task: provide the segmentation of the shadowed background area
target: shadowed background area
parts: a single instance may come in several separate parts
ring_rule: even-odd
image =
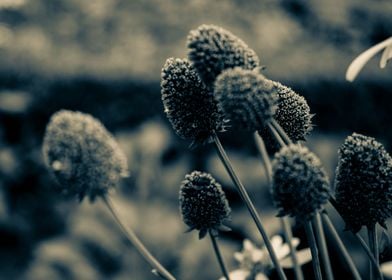
[[[310,147],[323,161],[332,181],[337,158],[337,149],[347,135],[354,131],[376,137],[390,150],[392,142],[392,114],[389,109],[392,99],[391,64],[384,70],[378,69],[378,59],[371,60],[354,83],[345,82],[344,75],[349,63],[362,51],[392,35],[392,6],[389,0],[370,1],[338,0],[312,2],[297,0],[208,1],[204,0],[181,1],[69,0],[50,1],[38,0],[0,0],[0,279],[154,279],[148,267],[133,248],[128,247],[120,232],[101,203],[92,204],[65,199],[54,192],[53,182],[42,163],[41,146],[44,130],[50,116],[59,109],[79,110],[91,114],[102,121],[115,136],[128,157],[131,174],[119,187],[114,197],[123,218],[134,229],[157,256],[180,279],[219,279],[220,272],[208,240],[198,241],[195,233],[184,234],[185,228],[178,213],[178,191],[185,174],[195,169],[211,172],[223,186],[233,209],[232,232],[223,234],[220,240],[225,258],[233,270],[237,265],[232,254],[241,249],[243,238],[249,238],[260,246],[260,239],[221,163],[209,145],[189,150],[189,143],[175,135],[164,115],[160,94],[160,71],[167,57],[187,57],[186,38],[189,31],[204,23],[219,25],[239,36],[259,55],[262,64],[266,66],[265,76],[286,84],[305,96],[314,114],[314,130],[308,141]],[[233,132],[221,135],[236,168],[263,215],[269,234],[280,233],[264,172],[250,134]],[[368,261],[348,233],[343,234],[356,262],[365,271]],[[334,265],[341,276],[348,273],[333,254]],[[387,246],[381,261],[389,260],[391,256]],[[298,226],[294,234],[304,238],[302,230]],[[341,221],[336,217],[339,229],[343,227]],[[309,264],[304,269],[312,274]]]

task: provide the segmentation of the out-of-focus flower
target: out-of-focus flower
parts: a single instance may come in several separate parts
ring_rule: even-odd
[[[282,148],[274,157],[272,164],[273,174],[273,181],[271,190],[274,201],[279,210],[278,216],[289,215],[296,218],[300,221],[310,220],[317,211],[322,209],[323,205],[328,201],[330,194],[329,180],[325,171],[320,161],[317,156],[306,148],[298,144],[292,144]]]
[[[223,70],[231,68],[238,67],[251,70],[259,66],[259,59],[255,52],[250,48],[240,39],[228,31],[220,27],[213,25],[200,25],[197,29],[190,31],[188,38],[189,58],[194,64],[201,78],[207,86],[212,86],[216,78]]]
[[[190,139],[196,142],[203,142],[209,139],[213,131],[221,131],[223,128],[223,122],[216,102],[211,92],[200,79],[192,64],[187,59],[181,59],[169,58],[166,62],[162,70],[161,81],[161,91],[164,110],[176,133],[181,137],[185,139]]]
[[[336,178],[335,182],[336,192],[336,199],[339,211],[346,223],[346,228],[355,232],[359,231],[362,226],[371,226],[377,223],[385,227],[385,220],[391,216],[392,212],[392,159],[381,143],[377,142],[374,138],[355,133],[347,138],[339,150],[339,160],[336,172]]]
[[[362,69],[370,59],[376,55],[380,51],[384,50],[379,64],[381,68],[385,68],[388,60],[392,58],[392,37],[391,37],[375,45],[359,55],[356,59],[354,59],[348,68],[346,74],[346,79],[351,82],[353,81]]]
[[[223,224],[230,219],[231,210],[228,204],[225,194],[222,189],[220,184],[216,182],[214,178],[210,174],[197,171],[194,171],[190,174],[186,175],[185,179],[181,184],[179,200],[180,204],[180,209],[183,221],[189,227],[189,231],[196,229],[199,230],[199,239],[203,238],[209,230],[212,234],[217,235],[219,230],[228,230],[230,229]]]
[[[255,131],[262,129],[272,118],[275,112],[278,99],[275,88],[272,81],[266,79],[260,74],[254,71],[237,68],[227,70],[218,76],[214,88],[215,97],[218,101],[218,103],[225,115],[229,120],[231,125],[237,128],[246,130]]]
[[[128,175],[127,159],[113,137],[98,120],[87,114],[65,110],[61,110],[52,116],[47,126],[43,144],[43,154],[46,165],[58,182],[63,193],[78,197],[81,201],[87,195],[92,201],[98,196],[104,195],[112,188],[116,186],[121,178]]]

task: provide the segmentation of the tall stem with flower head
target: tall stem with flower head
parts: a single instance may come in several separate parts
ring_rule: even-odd
[[[318,280],[322,280],[322,278],[320,262],[318,249],[312,226],[310,221],[309,221],[305,223],[305,230],[310,249],[311,249],[312,259],[312,263],[314,271],[315,277]]]
[[[210,231],[209,230],[209,234],[213,247],[214,251],[218,261],[223,274],[226,280],[230,280],[229,274],[225,264],[219,248],[215,235]]]

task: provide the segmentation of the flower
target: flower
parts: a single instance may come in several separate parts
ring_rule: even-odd
[[[236,68],[227,70],[220,74],[215,82],[214,93],[219,105],[231,124],[237,128],[254,131],[261,129],[269,122],[275,113],[277,101],[277,95],[272,82],[266,79],[260,74],[254,71],[242,69],[238,67]]]
[[[362,226],[371,226],[377,223],[385,227],[385,220],[391,216],[392,212],[392,159],[381,143],[377,142],[374,138],[354,133],[347,138],[339,150],[339,160],[336,172],[335,186],[336,190],[336,200],[339,211],[346,223],[346,228],[355,232],[359,231]]]
[[[128,172],[127,162],[126,158],[113,137],[98,120],[87,114],[65,110],[61,110],[54,114],[51,118],[47,126],[43,143],[43,152],[44,160],[48,168],[60,186],[60,190],[64,193],[72,196],[76,196],[81,200],[87,195],[92,201],[98,196],[106,195],[109,189],[114,188],[122,177],[127,176]]]
[[[271,190],[274,201],[279,210],[278,216],[289,215],[295,217],[300,221],[308,220],[312,218],[317,211],[321,209],[328,200],[330,195],[329,180],[317,156],[306,148],[298,144],[291,144],[282,148],[279,152],[275,154],[272,164],[273,174],[273,181]]]
[[[162,69],[161,84],[162,102],[163,100],[164,110],[176,133],[184,139],[192,139],[195,143],[207,141],[213,131],[219,131],[223,130],[223,120],[211,92],[207,88],[200,79],[192,64],[187,59],[181,59],[169,58]]]
[[[356,77],[369,60],[376,55],[380,51],[384,50],[380,62],[380,68],[385,68],[388,61],[392,56],[392,37],[391,37],[375,45],[362,53],[352,61],[348,68],[346,72],[346,80],[353,82]]]
[[[230,32],[220,27],[213,25],[201,25],[196,29],[189,32],[187,43],[189,50],[188,57],[194,64],[201,78],[207,86],[212,86],[216,78],[223,70],[239,66],[245,69],[253,69],[259,66],[259,59],[255,52],[246,45],[242,40],[238,38]]]
[[[186,175],[184,180],[181,185],[179,198],[181,215],[184,222],[190,229],[187,231],[199,230],[199,237],[200,239],[204,237],[209,230],[214,235],[218,234],[218,230],[228,230],[230,229],[223,224],[230,219],[231,210],[225,195],[221,187],[209,173],[194,171],[190,174]]]

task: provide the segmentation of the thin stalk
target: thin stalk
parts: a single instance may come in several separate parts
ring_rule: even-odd
[[[309,245],[311,250],[312,258],[312,263],[315,276],[316,280],[322,280],[322,276],[321,272],[319,256],[317,245],[312,227],[311,221],[306,221],[304,225]]]
[[[226,267],[222,256],[217,242],[216,238],[213,233],[210,232],[212,231],[209,231],[209,235],[217,258],[221,269],[224,276],[226,280],[230,280],[228,271]]]
[[[163,279],[170,280],[175,280],[175,277],[166,270],[161,264],[148,250],[134,232],[134,231],[127,227],[122,223],[110,197],[106,196],[102,196],[103,201],[119,226],[125,236],[141,255],[150,265],[153,269],[155,275],[157,275]]]
[[[379,266],[379,249],[378,245],[377,236],[376,226],[374,223],[372,226],[368,226],[367,229],[368,232],[369,246],[372,252],[376,262],[377,266]],[[370,270],[371,276],[370,274],[370,279],[376,279],[372,277],[376,276],[375,275],[375,271],[371,263],[370,265]]]
[[[315,230],[315,238],[316,236],[318,246],[320,250],[320,255],[324,270],[325,275],[328,280],[332,280],[334,279],[331,265],[328,252],[325,236],[321,221],[320,215],[321,214],[317,213],[316,214],[313,218],[313,226]]]
[[[268,236],[263,226],[260,218],[255,207],[252,202],[245,188],[234,171],[234,170],[228,157],[215,131],[212,135],[213,140],[219,157],[230,177],[237,189],[242,199],[245,203],[264,241],[267,250],[271,258],[271,260],[277,271],[279,278],[283,280],[287,279],[279,262],[273,248]]]
[[[356,233],[351,231],[351,232],[356,238],[359,242],[361,246],[367,255],[369,259],[372,264],[374,269],[377,271],[379,279],[383,279],[383,275],[378,264],[378,263],[373,255],[373,254],[369,247],[365,241],[361,236],[359,233]],[[338,205],[336,201],[336,199],[334,195],[331,195],[329,200],[330,204],[334,207],[337,213],[341,216],[340,211],[339,213]]]
[[[353,277],[353,279],[357,280],[361,280],[361,276],[356,267],[344,244],[338,234],[328,215],[324,210],[321,214],[322,221],[329,231],[332,237],[337,245],[338,249],[343,257]]]
[[[286,242],[288,243],[290,251],[290,256],[292,260],[293,264],[294,273],[297,280],[304,280],[303,274],[298,262],[296,251],[294,247],[292,242],[293,236],[288,217],[283,217],[279,218],[281,223]],[[254,135],[255,142],[263,161],[263,165],[265,169],[266,173],[267,180],[270,186],[272,183],[272,168],[270,159],[263,140],[259,133],[255,132]]]
[[[268,126],[270,129],[275,138],[278,142],[281,147],[287,146],[286,145],[286,144],[283,140],[282,138],[277,131],[272,124],[269,123]]]
[[[286,143],[287,144],[292,144],[292,140],[290,138],[284,130],[280,125],[275,119],[272,119],[271,121],[271,125],[276,129],[279,134],[283,139]]]

